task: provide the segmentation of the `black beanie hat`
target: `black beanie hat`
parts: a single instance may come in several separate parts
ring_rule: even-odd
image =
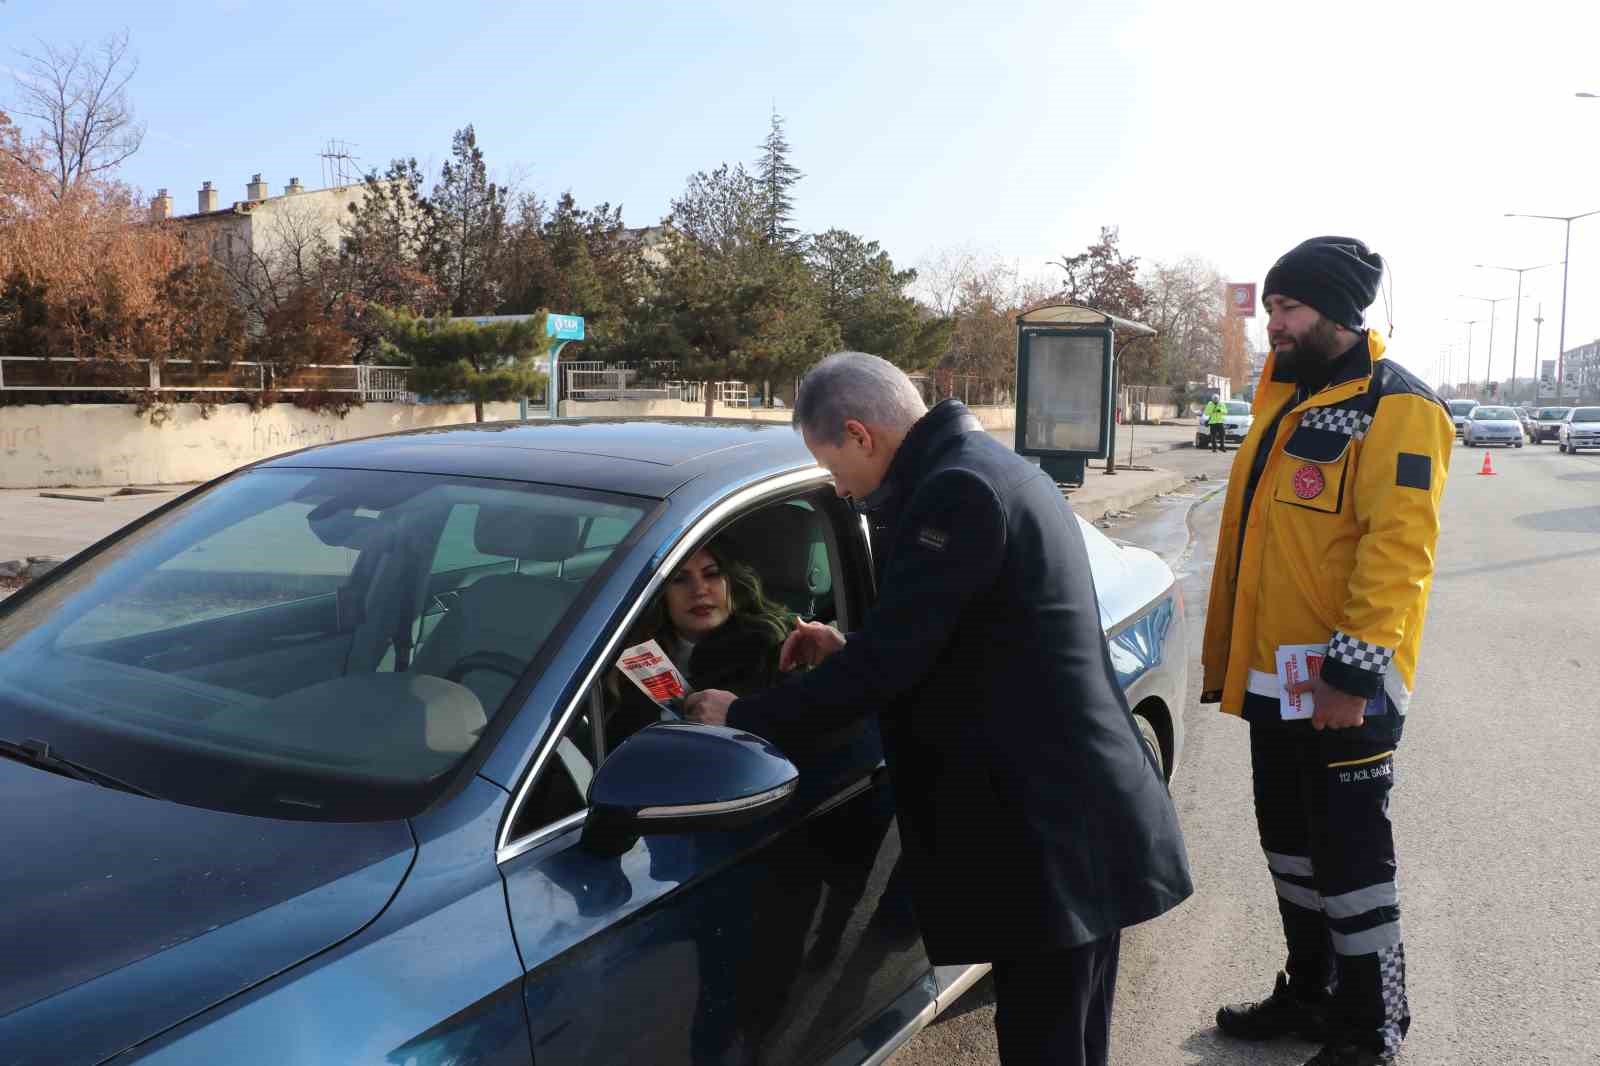
[[[1282,256],[1268,272],[1262,289],[1263,299],[1274,294],[1291,298],[1308,305],[1339,325],[1359,331],[1363,328],[1363,312],[1376,299],[1383,272],[1383,260],[1358,239],[1336,236],[1310,238]]]

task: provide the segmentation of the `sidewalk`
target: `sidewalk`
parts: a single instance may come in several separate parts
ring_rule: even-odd
[[[0,490],[0,578],[25,573],[34,577],[48,569],[52,560],[64,559],[99,540],[191,487],[187,485],[163,486],[158,491],[118,496],[115,489],[63,490],[20,489]],[[43,491],[76,498],[41,497]]]
[[[1159,468],[1129,469],[1130,455],[1134,467],[1150,467],[1149,459],[1169,451],[1193,446],[1195,427],[1190,421],[1157,425],[1120,426],[1117,433],[1116,472],[1108,475],[1101,460],[1091,460],[1082,487],[1067,491],[1067,498],[1076,513],[1090,522],[1100,518],[1108,511],[1126,511],[1159,495],[1177,490],[1188,484],[1184,474]],[[1015,435],[1013,430],[989,431],[1003,443],[1014,447]]]

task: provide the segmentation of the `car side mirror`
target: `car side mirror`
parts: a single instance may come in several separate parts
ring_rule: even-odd
[[[615,749],[596,772],[589,790],[589,810],[582,837],[583,846],[595,854],[612,855],[628,850],[640,836],[681,832],[735,829],[770,815],[787,803],[799,783],[796,767],[768,741],[742,730],[685,723],[657,723],[639,731]]]

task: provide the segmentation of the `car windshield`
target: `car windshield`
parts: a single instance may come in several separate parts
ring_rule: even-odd
[[[1453,415],[1467,415],[1476,405],[1476,401],[1466,400],[1451,400],[1449,403],[1450,410]]]
[[[1569,409],[1564,407],[1548,407],[1539,410],[1537,417],[1540,420],[1559,420],[1564,419]]]
[[[1573,411],[1571,417],[1572,422],[1600,422],[1600,407],[1592,407],[1590,408],[1580,408]]]
[[[1226,406],[1228,415],[1249,415],[1251,412],[1251,404],[1239,401],[1227,401]]]
[[[233,477],[85,557],[55,580],[0,607],[0,739],[42,739],[63,756],[179,803],[281,817],[337,820],[403,816],[426,804],[468,753],[596,575],[645,514],[639,501],[507,481],[374,471],[263,469]]]
[[[1471,417],[1475,420],[1517,420],[1516,414],[1511,408],[1500,407],[1479,406],[1472,411]]]

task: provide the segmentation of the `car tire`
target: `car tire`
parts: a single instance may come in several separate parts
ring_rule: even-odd
[[[1157,768],[1161,774],[1164,781],[1168,775],[1158,733],[1153,724],[1146,718],[1137,714],[1133,716],[1144,744],[1151,754]]]
[[[1518,441],[1513,445],[1518,449],[1523,448],[1523,442]]]
[[[1558,441],[1558,449],[1561,453],[1565,453],[1567,449],[1565,443]]]

